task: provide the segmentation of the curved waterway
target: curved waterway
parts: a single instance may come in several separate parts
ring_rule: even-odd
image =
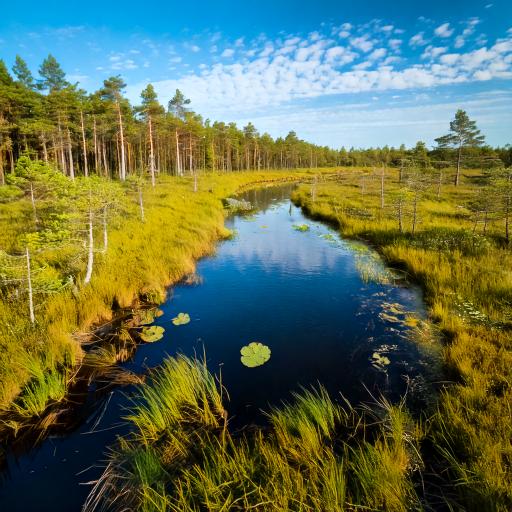
[[[408,336],[425,313],[419,290],[403,284],[387,271],[373,251],[362,245],[343,240],[327,225],[307,219],[289,200],[291,186],[250,191],[244,196],[258,208],[254,215],[230,217],[225,224],[235,233],[232,239],[220,243],[214,256],[201,260],[197,266],[197,279],[194,285],[180,284],[169,290],[169,298],[161,307],[164,313],[155,323],[166,328],[164,339],[156,343],[141,345],[131,360],[122,365],[137,374],[159,365],[164,357],[178,353],[202,357],[205,353],[209,369],[220,375],[230,397],[227,408],[235,428],[253,423],[265,423],[265,416],[260,412],[291,398],[291,392],[322,383],[334,397],[343,395],[353,403],[372,400],[371,395],[384,394],[395,401],[407,390],[425,389],[431,360]],[[77,427],[63,436],[48,438],[29,451],[11,450],[8,454],[0,488],[0,510],[12,512],[79,512],[90,487],[84,483],[98,478],[106,448],[129,429],[122,419],[134,387],[116,387],[98,399],[95,395]],[[240,348],[252,341],[261,341],[273,351],[269,362],[259,368],[247,368],[240,363]],[[170,320],[180,312],[189,313],[191,323],[175,327]],[[409,396],[421,406],[422,396],[409,391]]]

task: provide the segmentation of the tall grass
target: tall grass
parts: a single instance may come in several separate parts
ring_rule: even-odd
[[[386,208],[381,208],[379,182],[369,182],[363,195],[357,184],[357,176],[319,184],[314,201],[307,186],[300,187],[292,198],[311,215],[336,223],[345,236],[362,239],[374,244],[390,265],[404,269],[410,278],[422,285],[431,316],[444,335],[443,362],[447,377],[452,381],[441,394],[434,415],[430,418],[427,438],[433,450],[429,458],[432,464],[430,471],[442,469],[446,485],[441,485],[438,491],[454,509],[477,511],[512,511],[512,331],[512,250],[504,245],[502,220],[491,220],[485,236],[465,205],[478,192],[473,177],[477,172],[468,172],[460,187],[445,185],[439,198],[434,191],[427,192],[420,201],[418,210],[420,221],[413,236],[411,217],[404,215],[404,231],[400,232],[392,201],[399,188],[397,171],[389,170],[386,182]]]
[[[32,326],[28,317],[28,304],[25,294],[11,295],[7,293],[0,297],[0,413],[7,413],[33,377],[23,363],[28,356],[38,360],[42,369],[49,375],[60,373],[80,363],[84,355],[80,341],[94,325],[111,320],[116,308],[135,307],[142,301],[160,302],[164,299],[167,287],[192,271],[198,258],[213,251],[217,240],[227,235],[224,225],[224,209],[221,200],[245,187],[268,184],[308,176],[308,171],[269,171],[232,173],[223,175],[211,174],[200,176],[198,191],[193,193],[193,178],[162,177],[155,188],[148,187],[144,190],[145,222],[141,222],[137,197],[128,189],[119,184],[120,211],[109,227],[109,244],[107,253],[101,254],[102,239],[101,226],[97,226],[96,238],[99,246],[91,282],[86,286],[81,285],[85,271],[85,258],[68,261],[70,257],[65,248],[34,255],[39,266],[44,266],[63,278],[67,278],[64,262],[72,268],[75,284],[51,295],[36,297],[36,325]],[[34,229],[31,205],[25,198],[0,205],[0,248],[10,253],[22,252],[23,247],[19,245],[19,235]],[[43,390],[50,387],[40,385],[38,394],[41,400]],[[53,204],[44,204],[41,208],[53,209]],[[53,399],[49,391],[47,400]]]
[[[87,500],[85,510],[208,511],[324,511],[363,510],[406,511],[419,509],[420,505],[412,478],[417,469],[419,433],[401,405],[395,406],[383,401],[376,411],[368,409],[357,410],[334,402],[323,388],[296,393],[293,402],[269,412],[269,428],[233,433],[226,426],[226,415],[222,401],[223,390],[202,362],[180,357],[167,360],[153,375],[152,387],[141,387],[129,418],[136,430],[128,437],[120,440],[111,453],[106,469]]]

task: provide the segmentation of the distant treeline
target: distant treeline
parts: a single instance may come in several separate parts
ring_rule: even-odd
[[[285,137],[272,138],[268,133],[260,134],[251,122],[240,130],[235,123],[212,122],[189,109],[190,101],[178,90],[165,109],[159,102],[153,87],[149,85],[142,91],[140,105],[131,105],[122,93],[126,85],[118,75],[105,80],[103,88],[90,94],[67,81],[66,75],[54,57],[50,55],[42,62],[36,79],[23,59],[18,56],[10,74],[4,62],[0,59],[0,184],[5,183],[5,174],[14,172],[16,162],[23,154],[54,164],[67,176],[96,174],[124,179],[130,174],[147,172],[154,176],[160,172],[179,175],[199,169],[229,171],[249,169],[273,169],[341,166],[415,165],[440,167],[453,165],[456,158],[456,149],[436,149],[429,151],[421,141],[413,149],[388,147],[364,149],[334,149],[302,141],[293,130]],[[512,165],[512,146],[500,148],[482,147],[465,148],[464,166],[471,167]]]

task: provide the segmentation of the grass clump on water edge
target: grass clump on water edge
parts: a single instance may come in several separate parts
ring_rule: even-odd
[[[105,471],[92,490],[85,506],[86,511],[103,511],[140,510],[149,512],[207,510],[258,511],[353,510],[358,507],[374,510],[405,511],[420,509],[412,478],[419,465],[416,445],[421,435],[401,406],[393,406],[384,400],[376,410],[356,410],[347,404],[342,406],[334,402],[323,388],[295,393],[293,402],[268,412],[269,427],[240,433],[230,433],[224,403],[225,391],[203,362],[180,356],[166,360],[160,369],[154,371],[151,383],[141,388],[128,417],[134,428],[133,434],[120,440],[112,450]]]

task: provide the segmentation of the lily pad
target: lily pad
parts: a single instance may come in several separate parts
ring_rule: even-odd
[[[144,327],[140,335],[143,341],[148,342],[156,342],[162,338],[165,331],[164,327],[158,326],[152,326],[148,327]]]
[[[250,368],[260,366],[264,364],[269,360],[271,355],[271,351],[269,347],[259,342],[252,342],[240,349],[241,357],[241,362],[246,366]]]
[[[177,326],[182,325],[188,324],[190,321],[190,316],[186,313],[179,313],[176,317],[172,319],[172,323]]]
[[[293,225],[293,229],[294,229],[298,231],[305,232],[309,230],[310,229],[309,225],[305,224],[302,224],[298,225]]]

